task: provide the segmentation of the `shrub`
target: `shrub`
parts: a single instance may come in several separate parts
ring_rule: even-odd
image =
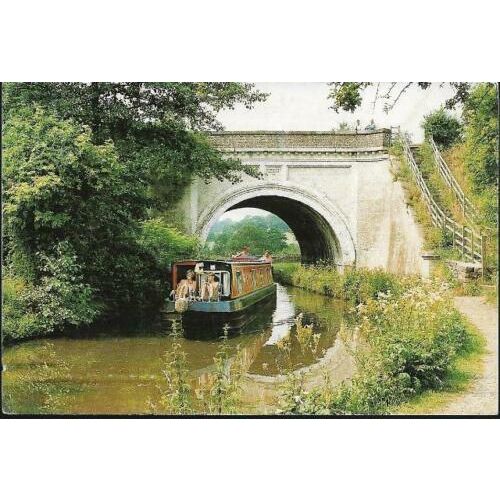
[[[205,413],[219,415],[237,413],[240,403],[242,364],[243,360],[241,351],[238,344],[234,357],[231,357],[230,348],[228,342],[228,327],[225,325],[222,340],[213,359],[214,363],[214,369],[200,392],[203,407]]]
[[[142,246],[154,257],[155,261],[160,268],[165,269],[174,261],[184,258],[191,257],[197,253],[199,246],[198,241],[196,237],[183,234],[177,228],[173,227],[163,219],[158,217],[143,222],[139,240]]]
[[[82,281],[81,268],[69,244],[61,243],[56,248],[54,256],[40,255],[42,276],[38,284],[31,284],[18,277],[9,277],[4,280],[3,340],[7,342],[36,336],[49,335],[60,331],[67,327],[76,327],[90,323],[99,315],[100,307],[93,299],[92,289]]]
[[[445,148],[449,147],[460,139],[462,131],[462,127],[460,121],[442,108],[425,116],[422,124],[426,137],[433,136],[434,140],[438,146]]]
[[[28,313],[26,310],[24,295],[28,286],[25,280],[21,278],[12,276],[5,276],[2,283],[3,292],[2,311],[2,339],[5,341],[10,341],[16,338],[25,338],[33,335],[33,333],[39,330],[36,316],[32,313]]]
[[[358,347],[355,354],[358,371],[352,379],[336,387],[326,384],[309,392],[296,380],[289,384],[280,399],[280,412],[300,414],[374,414],[387,413],[392,406],[400,404],[424,390],[441,388],[457,354],[467,349],[470,342],[470,336],[460,316],[451,306],[446,286],[436,283],[425,283],[413,280],[402,280],[398,294],[378,292],[378,298],[369,298],[357,306],[356,339]]]
[[[380,269],[346,269],[344,273],[340,273],[332,266],[304,266],[293,263],[280,263],[273,266],[275,278],[285,284],[296,286],[314,292],[340,299],[351,301],[357,304],[369,298],[376,298],[379,293],[396,293],[399,288],[397,277]]]
[[[498,108],[497,85],[490,83],[483,83],[475,86],[465,104],[463,113],[465,124],[465,153],[464,158],[466,167],[473,180],[473,188],[479,195],[486,187],[496,187],[498,183]]]
[[[165,366],[163,373],[165,377],[166,385],[165,389],[159,401],[159,408],[155,404],[151,404],[151,409],[155,412],[160,409],[169,414],[185,414],[192,413],[193,407],[193,401],[189,379],[189,373],[186,354],[182,347],[180,328],[174,320],[172,327],[171,335],[172,339],[171,349],[165,355]]]

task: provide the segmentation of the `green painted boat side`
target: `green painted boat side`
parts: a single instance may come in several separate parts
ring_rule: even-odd
[[[230,300],[226,300],[215,302],[211,302],[193,301],[189,303],[188,311],[208,313],[230,313],[243,310],[255,304],[261,300],[276,292],[276,284],[272,282],[272,284],[243,296]],[[170,313],[175,312],[175,302],[170,300],[167,303],[167,312]]]

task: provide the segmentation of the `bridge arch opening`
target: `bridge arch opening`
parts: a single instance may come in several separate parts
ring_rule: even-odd
[[[242,188],[226,193],[210,207],[206,209],[200,218],[197,231],[203,241],[205,241],[211,228],[221,215],[232,210],[242,208],[257,208],[274,214],[283,220],[292,230],[300,248],[302,263],[314,263],[320,261],[333,262],[340,265],[353,265],[355,261],[355,251],[353,241],[344,218],[335,208],[330,205],[320,196],[306,192],[302,187],[277,185],[258,185],[254,189]]]
[[[295,237],[300,249],[302,263],[312,263],[320,261],[336,261],[339,253],[338,242],[332,229],[320,214],[304,204],[300,202],[277,196],[258,196],[232,206],[229,210],[244,208],[257,208],[274,214],[280,218],[289,226]]]
[[[207,251],[214,256],[221,257],[240,252],[243,246],[249,246],[252,255],[259,256],[268,250],[276,258],[295,261],[300,259],[300,248],[293,232],[286,222],[275,214],[265,210],[246,207],[240,208],[231,208],[222,215],[211,228],[206,243]]]

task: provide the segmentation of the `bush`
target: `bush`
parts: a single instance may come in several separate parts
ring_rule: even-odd
[[[379,293],[396,293],[400,286],[395,275],[379,269],[346,269],[344,273],[340,273],[332,266],[304,266],[294,263],[278,263],[273,266],[275,278],[282,283],[303,288],[309,291],[336,298],[351,301],[357,304],[369,298],[376,298]]]
[[[460,139],[462,132],[462,126],[460,122],[442,108],[425,116],[422,124],[426,137],[432,136],[437,145],[444,148],[447,148]]]
[[[143,222],[141,234],[139,240],[141,245],[154,257],[155,261],[159,267],[164,270],[170,265],[172,261],[179,260],[183,258],[192,258],[198,251],[199,247],[199,243],[196,237],[183,234],[177,229],[166,222],[161,218],[155,218]]]
[[[334,388],[328,385],[306,392],[302,386],[289,384],[288,391],[282,394],[280,404],[283,412],[301,414],[374,414],[387,413],[392,406],[400,404],[427,389],[441,388],[456,356],[468,348],[471,338],[460,316],[451,306],[450,299],[444,285],[403,279],[399,295],[379,293],[378,299],[369,298],[357,307],[356,340],[358,346],[355,354],[358,370],[352,380]]]
[[[27,284],[22,278],[9,276],[5,276],[2,283],[3,292],[2,313],[2,337],[3,341],[11,341],[17,338],[24,338],[33,336],[41,328],[38,324],[36,315],[27,312],[25,303],[24,294],[27,290]]]
[[[31,284],[18,277],[9,277],[4,280],[3,340],[7,342],[20,339],[52,334],[60,331],[68,327],[76,327],[90,323],[100,314],[100,307],[93,299],[93,293],[90,287],[82,282],[81,269],[69,244],[59,244],[56,249],[54,258],[41,254],[40,259],[43,263],[41,269],[44,274],[37,285]]]
[[[486,187],[496,187],[498,183],[498,114],[497,85],[490,83],[483,83],[475,86],[465,104],[463,113],[465,124],[465,165],[474,182],[473,187],[476,193],[480,194]]]

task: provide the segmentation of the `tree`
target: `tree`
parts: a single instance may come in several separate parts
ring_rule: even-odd
[[[211,232],[209,240],[214,242],[213,253],[221,256],[233,254],[245,246],[249,246],[251,254],[256,255],[262,255],[266,249],[275,254],[281,252],[287,247],[286,234],[291,229],[279,218],[271,214],[265,217],[259,216],[248,216],[238,222],[233,222],[229,225],[225,225],[222,231],[216,232]]]
[[[478,192],[489,186],[497,187],[499,171],[498,164],[498,148],[499,126],[498,118],[499,114],[498,85],[485,83],[476,86],[471,93],[464,107],[463,114],[465,125],[465,138],[467,149],[465,161],[467,167],[474,179],[476,188]]]
[[[25,337],[61,331],[69,325],[78,326],[99,318],[128,318],[158,307],[166,291],[166,265],[172,258],[197,251],[197,240],[178,233],[161,214],[182,194],[182,189],[196,174],[208,181],[214,178],[236,181],[242,173],[255,175],[255,171],[236,160],[226,159],[209,142],[203,131],[220,128],[215,116],[220,109],[233,107],[237,102],[249,107],[267,97],[250,84],[228,83],[10,83],[3,86],[4,230],[4,264],[10,280],[9,316],[11,337]]]
[[[111,83],[93,82],[89,83],[9,83],[4,86],[4,120],[8,119],[23,107],[37,105],[49,110],[60,119],[71,119],[90,128],[92,142],[98,145],[105,144],[109,139],[113,141],[120,161],[137,172],[150,188],[150,202],[153,208],[165,209],[182,193],[182,189],[196,175],[206,180],[213,178],[236,181],[242,173],[256,175],[255,168],[241,165],[238,160],[226,159],[212,147],[201,132],[222,128],[216,117],[218,111],[224,108],[232,109],[238,102],[249,108],[265,99],[267,95],[254,89],[252,84],[230,82],[210,83],[153,83],[125,82]]]
[[[376,84],[372,82],[333,82],[329,84],[331,88],[328,98],[334,102],[331,108],[338,112],[341,110],[353,112],[362,104],[362,92],[367,88]],[[384,111],[388,112],[392,110],[407,89],[414,85],[423,90],[428,89],[432,83],[426,82],[415,82],[403,83],[398,86],[397,82],[393,82],[384,93],[380,94],[380,83],[376,83],[377,87],[374,103],[374,107],[378,99],[385,100],[384,107]],[[471,88],[471,84],[464,82],[450,82],[445,84],[452,87],[454,91],[454,95],[446,101],[445,106],[448,109],[452,109],[458,104],[462,104],[467,100]]]
[[[444,109],[441,108],[425,116],[422,124],[426,137],[432,136],[436,144],[444,148],[447,148],[460,139],[462,131],[462,126],[459,120],[454,117]]]
[[[138,307],[158,301],[159,272],[149,251],[139,244],[140,227],[138,221],[145,216],[147,204],[144,184],[136,172],[120,163],[113,144],[109,142],[99,145],[92,143],[90,130],[69,120],[61,120],[39,107],[34,112],[29,108],[9,118],[4,129],[4,251],[5,261],[11,273],[36,286],[47,276],[44,260],[55,257],[62,242],[78,267],[81,282],[92,289],[94,299],[101,311],[111,315],[118,315],[132,305]]]

